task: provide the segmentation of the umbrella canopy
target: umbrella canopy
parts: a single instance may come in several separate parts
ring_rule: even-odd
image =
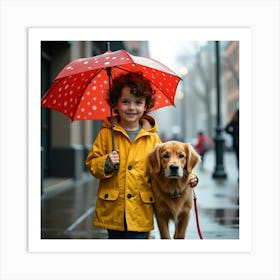
[[[151,82],[153,87],[156,91],[155,97],[156,101],[152,110],[167,106],[174,105],[174,100],[177,87],[181,78],[166,66],[155,60],[150,58],[135,56],[130,54],[124,50],[113,51],[115,52],[108,51],[95,57],[77,59],[66,65],[56,77],[54,82],[41,101],[41,106],[54,109],[64,114],[73,121],[78,120],[101,120],[111,115],[111,109],[106,100],[107,93],[115,77],[122,73],[140,71],[142,72],[144,77],[148,78]]]

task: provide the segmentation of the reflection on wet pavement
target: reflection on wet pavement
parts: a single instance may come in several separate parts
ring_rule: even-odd
[[[90,179],[82,184],[75,184],[67,190],[58,194],[41,200],[41,239],[102,239],[107,238],[107,231],[101,228],[95,227],[92,225],[95,200],[96,202],[97,185],[95,179]]]
[[[235,228],[236,226],[239,227],[239,210],[237,209],[209,209],[211,210],[207,210],[207,215],[216,222],[221,225],[226,225]]]

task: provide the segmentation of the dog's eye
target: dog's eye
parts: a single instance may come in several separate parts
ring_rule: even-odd
[[[184,158],[184,155],[183,154],[179,154],[179,158]]]
[[[167,158],[165,159],[169,158],[169,154],[165,154],[164,153],[163,158]]]

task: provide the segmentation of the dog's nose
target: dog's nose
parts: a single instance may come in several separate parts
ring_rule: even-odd
[[[178,165],[172,164],[171,164],[169,168],[170,168],[170,171],[174,172],[178,171],[179,167]]]

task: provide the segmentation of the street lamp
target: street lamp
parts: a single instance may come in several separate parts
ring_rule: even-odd
[[[221,121],[220,105],[221,101],[220,102],[221,97],[220,90],[220,62],[219,45],[219,41],[215,41],[216,64],[216,77],[217,99],[217,109],[216,128],[215,145],[216,159],[216,163],[215,170],[213,174],[213,178],[222,179],[226,179],[227,175],[225,171],[223,163],[224,143],[224,139],[222,134]]]
[[[182,133],[182,137],[183,141],[185,141],[186,135],[186,99],[185,86],[184,79],[187,75],[188,74],[188,70],[187,67],[183,66],[180,68],[180,72],[182,80],[182,90],[181,95],[179,99],[182,101],[181,105],[181,117]]]

